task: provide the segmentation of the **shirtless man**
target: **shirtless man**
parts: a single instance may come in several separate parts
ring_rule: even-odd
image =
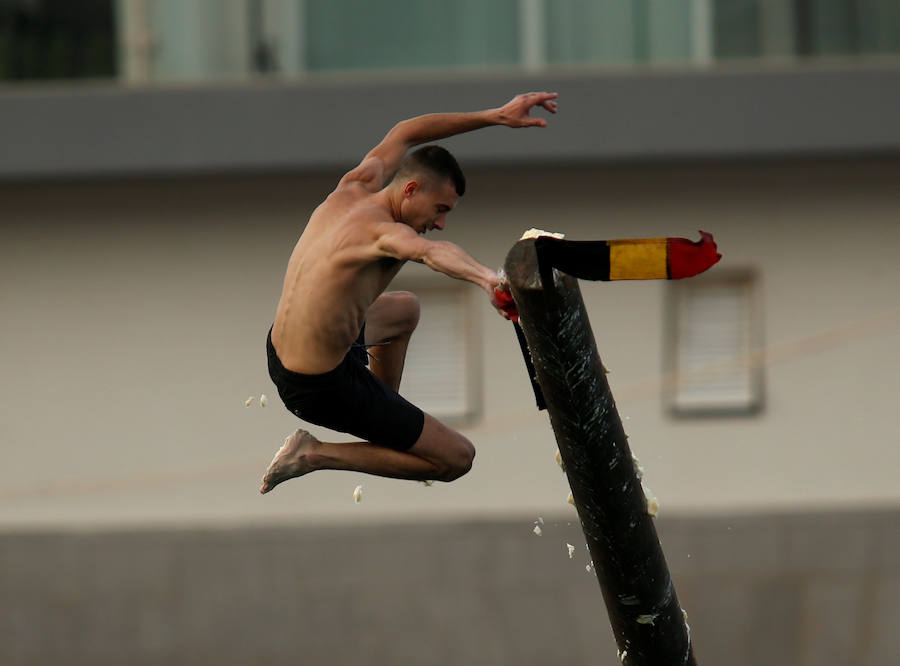
[[[547,121],[528,115],[535,106],[556,113],[555,93],[520,94],[500,108],[468,113],[430,114],[399,122],[358,166],[342,177],[337,187],[313,213],[290,258],[281,297],[267,342],[269,372],[287,408],[303,420],[359,437],[366,441],[339,443],[320,441],[302,428],[286,439],[266,472],[260,492],[267,493],[280,482],[320,469],[343,469],[402,479],[452,481],[470,470],[475,451],[470,441],[405,400],[397,393],[410,338],[419,318],[418,298],[408,292],[383,292],[406,261],[413,260],[451,277],[471,282],[484,289],[503,316],[507,315],[493,293],[500,280],[496,272],[484,266],[451,242],[425,240],[426,231],[441,230],[465,189],[465,179],[454,158],[442,147],[426,146],[406,155],[413,146],[493,125],[513,127],[545,127]],[[371,369],[366,368],[368,346],[372,347]]]

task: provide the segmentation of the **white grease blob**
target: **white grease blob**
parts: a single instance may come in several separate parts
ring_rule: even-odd
[[[353,493],[353,498],[355,503],[360,503],[362,498],[362,485],[357,485]]]
[[[638,480],[642,479],[645,472],[645,468],[641,465],[638,457],[632,452],[632,460],[636,475]]]
[[[567,543],[566,545],[567,547],[569,558],[572,559],[574,558],[574,553],[576,549],[573,545]]]
[[[265,394],[261,394],[260,398],[259,399],[259,403],[261,407],[266,407],[267,403],[267,397]]]
[[[532,228],[524,232],[520,240],[535,239],[543,236],[547,236],[559,239],[565,238],[565,234],[545,231],[536,228]]]
[[[658,513],[660,505],[658,499],[648,487],[642,484],[642,488],[647,502],[647,513],[652,517],[656,517]]]
[[[245,407],[249,407],[251,405],[255,398],[254,396],[251,396],[246,399],[244,403]]]

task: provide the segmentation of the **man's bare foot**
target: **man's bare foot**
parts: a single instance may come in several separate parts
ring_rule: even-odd
[[[294,434],[286,438],[284,444],[278,451],[266,471],[260,491],[264,495],[280,483],[291,478],[301,476],[315,469],[310,459],[311,448],[320,441],[303,429],[297,429]]]

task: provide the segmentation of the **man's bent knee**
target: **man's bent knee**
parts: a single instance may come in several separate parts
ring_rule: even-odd
[[[385,295],[389,301],[393,320],[392,325],[404,333],[412,333],[418,324],[420,316],[420,302],[418,298],[414,293],[407,291],[397,291],[393,292],[389,292]]]
[[[449,482],[457,479],[469,472],[472,466],[475,454],[475,448],[468,439],[460,436],[460,440],[457,446],[454,447],[452,452],[449,452],[441,467],[441,480]]]
[[[452,481],[466,474],[471,468],[475,453],[475,448],[467,438],[446,426],[426,413],[422,433],[410,452],[430,462],[434,467],[432,479],[440,481]]]

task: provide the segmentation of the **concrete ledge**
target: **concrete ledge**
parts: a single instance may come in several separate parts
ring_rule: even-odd
[[[624,70],[620,72],[553,72],[539,75],[509,74],[365,78],[224,86],[131,89],[114,86],[0,89],[0,145],[0,177],[13,179],[70,176],[127,175],[234,170],[343,168],[354,164],[397,120],[427,112],[476,109],[501,103],[519,91],[547,89],[560,92],[560,114],[547,130],[514,132],[499,127],[447,141],[465,163],[644,160],[900,152],[900,65],[817,68],[674,70]]]
[[[280,663],[393,665],[509,664],[543,666],[614,662],[615,647],[596,578],[584,570],[587,558],[579,526],[567,517],[545,518],[543,537],[534,536],[530,519],[458,524],[315,528],[216,529],[91,533],[9,533],[0,535],[0,663],[15,666],[30,664],[257,664]],[[658,522],[660,536],[682,605],[688,612],[699,663],[786,666],[798,664],[874,666],[895,662],[895,628],[900,625],[896,596],[900,591],[900,511],[705,518],[668,518]],[[568,559],[565,543],[576,545],[575,559]]]

